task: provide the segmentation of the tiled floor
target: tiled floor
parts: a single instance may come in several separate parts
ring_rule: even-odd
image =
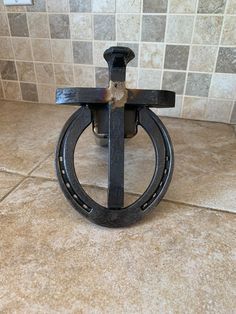
[[[107,229],[92,224],[79,215],[67,202],[58,187],[53,168],[54,149],[62,126],[75,108],[58,107],[46,105],[7,102],[1,101],[0,106],[0,244],[0,313],[190,313],[234,313],[236,306],[236,275],[235,270],[236,240],[236,139],[233,127],[223,124],[166,118],[162,118],[170,133],[173,141],[175,153],[175,172],[169,191],[156,210],[139,223],[129,228],[117,229]],[[81,139],[80,146],[76,150],[78,175],[88,193],[100,202],[104,202],[106,194],[106,149],[96,146],[90,130],[86,132]],[[144,191],[152,174],[154,164],[152,147],[146,134],[141,129],[139,135],[126,143],[126,203],[131,202]]]

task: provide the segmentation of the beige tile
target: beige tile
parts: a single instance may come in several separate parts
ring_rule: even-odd
[[[191,119],[204,120],[206,110],[207,102],[207,98],[185,97],[184,96],[184,100],[182,113],[182,117],[187,119]]]
[[[139,70],[139,74],[138,87],[141,89],[160,89],[161,83],[161,71],[157,70],[145,69],[140,68]]]
[[[171,43],[183,43],[187,44],[191,42],[192,32],[193,28],[194,16],[180,15],[170,15],[168,18],[167,28],[166,33],[166,39],[165,37],[166,42]]]
[[[2,81],[0,79],[0,99],[3,99],[4,97],[2,85]]]
[[[137,68],[129,67],[128,67],[126,71],[126,87],[129,88],[137,88],[138,73],[138,69]]]
[[[41,103],[46,103],[48,104],[55,103],[55,94],[56,90],[55,86],[49,85],[42,85],[38,84],[37,86],[38,90],[38,95],[40,104]]]
[[[54,67],[56,84],[61,85],[74,85],[74,84],[73,65],[67,64],[55,64]]]
[[[117,229],[108,229],[99,227],[88,222],[68,205],[55,182],[27,179],[15,192],[4,200],[1,205],[1,224],[2,228],[0,265],[5,269],[0,275],[4,293],[1,300],[3,312],[62,312],[103,313],[123,313],[127,312],[134,313],[146,312],[155,313],[205,313],[207,308],[211,313],[231,313],[235,305],[234,284],[235,226],[235,216],[229,213],[217,212],[164,202],[140,223],[129,228]]]
[[[18,77],[20,81],[31,82],[35,82],[36,80],[34,66],[33,62],[25,62],[17,61],[16,63],[17,67]]]
[[[15,57],[17,60],[30,61],[32,60],[32,52],[29,38],[20,38],[12,37],[12,40]]]
[[[206,109],[205,120],[209,121],[213,121],[229,123],[230,119],[230,115],[232,111],[233,103],[233,101],[218,100],[214,99],[209,99],[208,102]]]
[[[93,36],[92,31],[92,16],[91,14],[87,14],[73,13],[70,15],[70,19],[71,35],[72,39],[87,40],[91,40]]]
[[[95,83],[95,70],[93,66],[86,66],[78,65],[74,65],[74,73],[75,85],[82,87],[94,87]]]
[[[190,71],[211,72],[214,70],[214,65],[216,60],[217,54],[217,46],[192,46],[191,49],[190,54],[189,69]]]
[[[0,59],[14,59],[13,50],[12,46],[11,39],[10,37],[2,37],[0,41]]]
[[[93,63],[95,66],[102,67],[107,67],[107,63],[104,58],[103,55],[104,51],[112,46],[116,46],[116,42],[114,41],[96,41],[94,42],[93,57]]]
[[[52,39],[54,40],[51,40],[52,49],[53,59],[54,62],[67,63],[71,63],[73,59],[72,54],[72,48],[71,41],[69,40],[65,40],[59,39],[61,40],[56,39]]]
[[[141,0],[116,0],[116,12],[123,13],[140,13],[141,9]]]
[[[35,66],[37,81],[38,83],[47,84],[54,84],[55,82],[53,67],[53,65],[48,63],[36,63]]]
[[[6,13],[5,12],[1,12],[3,13],[0,13],[0,36],[10,36],[10,34],[8,26],[8,18]]]
[[[196,4],[197,0],[170,0],[169,5],[169,12],[172,13],[194,13],[196,10]]]
[[[49,38],[49,27],[48,16],[44,13],[29,13],[27,14],[28,18],[29,32],[31,37],[38,38]]]
[[[117,14],[117,40],[120,41],[138,41],[140,36],[140,16],[138,15],[128,14],[122,15],[124,14]]]
[[[64,12],[68,12],[69,8],[68,7],[68,2],[64,0],[47,0],[47,8],[49,12],[56,12],[60,13]]]
[[[227,11],[228,14],[236,14],[236,1],[234,0],[228,0]]]
[[[222,36],[221,40],[221,44],[226,45],[236,45],[236,33],[235,29],[236,21],[236,16],[225,16],[224,23],[223,33]]]
[[[19,82],[5,81],[1,81],[3,82],[3,86],[5,97],[6,99],[13,100],[21,100],[21,94]]]
[[[196,20],[193,39],[193,43],[198,44],[209,44],[214,45],[219,43],[220,35],[222,26],[223,18],[222,16],[215,16],[211,15],[207,16],[199,15]]]
[[[235,90],[236,82],[236,78],[235,74],[213,73],[211,84],[209,96],[213,98],[233,99],[236,97],[236,88]]]
[[[48,62],[52,61],[51,49],[50,44],[50,40],[48,39],[31,39],[33,52],[34,60],[37,61],[44,61]]]
[[[162,68],[162,66],[164,59],[164,45],[162,44],[142,43],[144,44],[141,44],[140,63],[141,68],[142,67],[149,68],[158,68],[158,69]]]
[[[0,201],[9,193],[13,190],[16,185],[20,183],[20,182],[25,178],[19,175],[5,172],[4,172],[2,168],[0,166]]]

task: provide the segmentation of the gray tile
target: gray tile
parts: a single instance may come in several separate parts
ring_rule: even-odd
[[[182,70],[186,70],[187,66],[188,59],[189,53],[189,46],[179,45],[168,45],[166,46],[165,59],[164,68],[167,69],[173,69]]]
[[[115,15],[94,15],[94,39],[97,40],[114,40],[116,39],[115,20]]]
[[[2,12],[4,13],[0,13],[0,36],[9,36],[9,32],[8,27],[7,17],[6,13]]]
[[[35,82],[36,81],[35,77],[35,73],[34,66],[33,62],[25,62],[17,61],[16,63],[17,67],[18,77],[19,77],[19,81],[31,82]]]
[[[193,43],[200,44],[208,44],[215,45],[219,43],[220,35],[222,26],[223,18],[222,16],[217,16],[211,15],[207,16],[203,16],[199,15],[201,16],[197,16],[195,25],[194,30]]]
[[[140,15],[136,14],[118,14],[116,15],[117,31],[117,40],[120,41],[139,41],[140,39]]]
[[[223,73],[236,73],[236,48],[220,47],[218,57],[217,59],[216,72]]]
[[[115,12],[116,8],[116,0],[92,0],[92,12],[97,13],[97,12],[102,13],[111,13]]]
[[[186,74],[185,72],[175,72],[165,71],[163,76],[162,89],[176,92],[176,94],[181,95],[183,94],[185,82]]]
[[[139,66],[138,65],[139,51],[139,44],[133,43],[126,43],[118,42],[117,44],[118,46],[122,46],[130,48],[135,53],[135,57],[132,61],[128,63],[128,66],[135,67]]]
[[[8,61],[0,60],[0,68],[1,78],[4,80],[17,80],[17,75],[15,63],[14,61]]]
[[[69,16],[70,15],[64,14],[50,14],[49,17],[50,30],[51,34],[51,38],[67,39],[70,38]]]
[[[8,17],[9,21],[11,34],[12,36],[23,37],[29,37],[28,25],[27,24],[26,14],[24,13],[8,13]]]
[[[34,0],[34,5],[32,6],[27,6],[27,11],[30,12],[45,12],[46,10],[46,0]]]
[[[195,96],[208,97],[211,79],[211,75],[210,74],[190,73],[189,72],[187,79],[186,95]]]
[[[236,16],[228,16],[226,15],[224,19],[224,26],[221,40],[221,44],[224,45],[232,45],[236,46],[236,27],[235,29],[236,21]],[[236,1],[235,2],[236,4]]]
[[[37,88],[36,84],[28,83],[20,83],[22,95],[22,99],[28,101],[34,101],[38,102],[38,97]]]
[[[149,0],[144,0],[143,3],[143,12],[146,13],[163,13],[167,12],[167,7],[168,1],[166,0],[155,0],[157,1]]]
[[[93,53],[92,42],[85,42],[73,41],[73,49],[74,63],[83,64],[92,64],[93,62]]]
[[[198,9],[197,13],[202,13],[215,14],[224,13],[225,6],[226,2],[226,0],[199,0]]]
[[[107,87],[108,85],[109,78],[108,75],[108,68],[98,67],[97,68],[96,66],[95,71],[96,87]]]
[[[91,12],[91,0],[69,0],[70,10],[72,12]]]
[[[192,31],[193,29],[194,16],[180,15],[170,15],[168,18],[167,28],[166,33],[166,39],[165,37],[166,42],[171,43],[183,43],[187,44],[191,42]]]
[[[166,25],[166,16],[159,15],[145,15],[143,16],[142,25],[142,41],[155,42],[163,42],[164,40],[165,31]]]
[[[236,124],[236,103],[235,101],[234,106],[231,116],[230,121],[232,124]]]

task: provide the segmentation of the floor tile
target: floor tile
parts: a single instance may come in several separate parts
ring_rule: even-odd
[[[1,201],[3,197],[7,195],[21,180],[23,180],[24,177],[16,174],[9,173],[2,171],[0,171],[0,201]]]
[[[3,292],[0,303],[1,312],[38,313],[92,312],[97,313],[173,313],[231,313],[236,306],[234,289],[235,275],[234,257],[235,253],[235,215],[229,213],[219,212],[164,202],[140,223],[129,228],[117,229],[102,228],[87,221],[69,206],[60,192],[56,182],[39,179],[27,179],[17,189],[14,194],[10,195],[0,204],[1,234],[0,240],[1,250],[0,264],[4,271],[0,273]]]

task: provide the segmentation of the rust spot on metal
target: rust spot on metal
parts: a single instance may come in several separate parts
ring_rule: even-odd
[[[103,99],[107,102],[111,103],[113,108],[117,108],[124,107],[127,102],[128,96],[128,90],[126,89],[125,82],[117,81],[116,82],[110,81],[109,87],[106,92],[105,99]]]

